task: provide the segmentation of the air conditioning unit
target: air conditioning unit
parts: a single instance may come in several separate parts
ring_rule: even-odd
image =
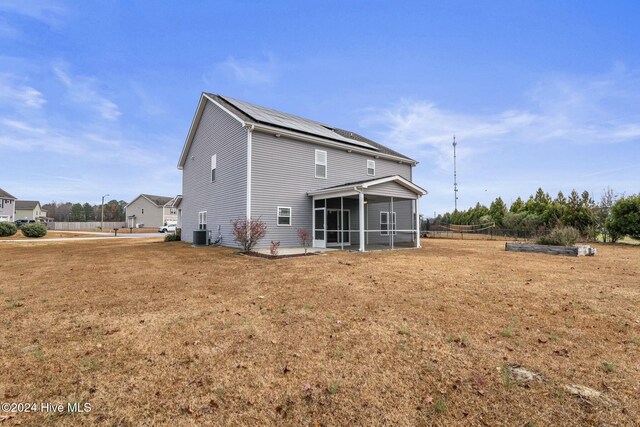
[[[197,230],[193,231],[193,245],[196,246],[206,246],[208,243],[208,231],[206,230]]]

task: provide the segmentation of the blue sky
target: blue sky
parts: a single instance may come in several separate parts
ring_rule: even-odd
[[[640,192],[640,4],[636,2],[476,1],[420,2],[265,2],[168,2],[118,1],[86,2],[1,0],[0,15],[0,187],[23,199],[99,202],[102,193],[128,201],[141,192],[173,195],[181,192],[181,174],[175,167],[201,91],[220,93],[359,132],[419,160],[413,179],[431,193],[422,201],[422,212],[442,212],[453,209],[451,137],[455,133],[458,139],[459,207],[465,208],[501,196],[508,202],[533,193],[539,185],[552,194],[586,189],[598,196],[606,185],[628,194]]]

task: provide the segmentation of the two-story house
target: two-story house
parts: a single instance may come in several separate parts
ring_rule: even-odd
[[[39,201],[17,200],[15,203],[15,220],[31,220],[43,222],[47,221],[46,213],[42,208]]]
[[[146,194],[141,194],[125,206],[125,214],[127,221],[127,227],[134,228],[144,227],[153,228],[161,227],[169,222],[177,222],[177,207],[173,205],[180,196],[171,197]]]
[[[182,239],[192,242],[194,230],[207,229],[215,237],[220,232],[224,246],[237,246],[233,239],[232,220],[244,218],[260,219],[267,224],[267,234],[258,247],[268,247],[271,241],[279,241],[282,247],[300,247],[298,230],[302,229],[311,234],[313,247],[335,247],[362,251],[376,249],[407,247],[419,247],[419,198],[427,192],[412,182],[412,170],[418,162],[356,133],[224,96],[203,92],[179,160],[178,168],[183,171],[183,196],[180,206]]]
[[[0,189],[0,221],[15,221],[15,206],[16,198],[4,190]]]

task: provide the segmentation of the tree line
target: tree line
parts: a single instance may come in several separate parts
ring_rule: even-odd
[[[47,217],[51,218],[55,221],[64,222],[78,222],[101,221],[102,205],[99,204],[62,202],[58,202],[52,201],[52,202],[42,205],[42,209],[47,212]],[[111,222],[116,222],[125,221],[125,207],[128,203],[122,200],[118,201],[114,199],[104,204],[104,221]]]
[[[588,191],[579,193],[574,189],[567,198],[561,191],[553,198],[540,188],[525,201],[520,196],[508,207],[501,197],[497,197],[488,207],[479,203],[467,210],[460,210],[436,216],[433,224],[477,225],[495,223],[496,227],[516,230],[547,231],[560,227],[571,227],[576,229],[584,239],[616,242],[626,235],[640,240],[640,194],[626,197],[617,193],[609,187],[603,191],[600,201],[596,202]]]

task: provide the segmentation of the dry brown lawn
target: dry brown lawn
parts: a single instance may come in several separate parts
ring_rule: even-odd
[[[24,240],[24,239],[36,241],[41,239],[62,238],[75,238],[92,237],[86,234],[81,234],[70,232],[62,232],[49,230],[45,236],[38,238],[29,238],[24,236],[19,229],[15,235],[6,237],[0,237],[0,240]]]
[[[65,242],[36,245],[3,244],[0,248],[0,400],[6,402],[90,402],[93,408],[88,414],[14,414],[1,425],[257,425],[333,426],[338,425],[470,425],[487,426],[635,425],[640,417],[640,247],[600,246],[596,258],[574,258],[505,252],[501,242],[446,240],[424,240],[424,249],[360,254],[346,252],[273,261],[240,256],[225,248],[192,248],[186,244],[113,239],[108,241]],[[600,398],[580,398],[563,389],[569,384],[585,385],[602,393]],[[511,376],[509,367],[519,365],[542,376],[525,382]]]

